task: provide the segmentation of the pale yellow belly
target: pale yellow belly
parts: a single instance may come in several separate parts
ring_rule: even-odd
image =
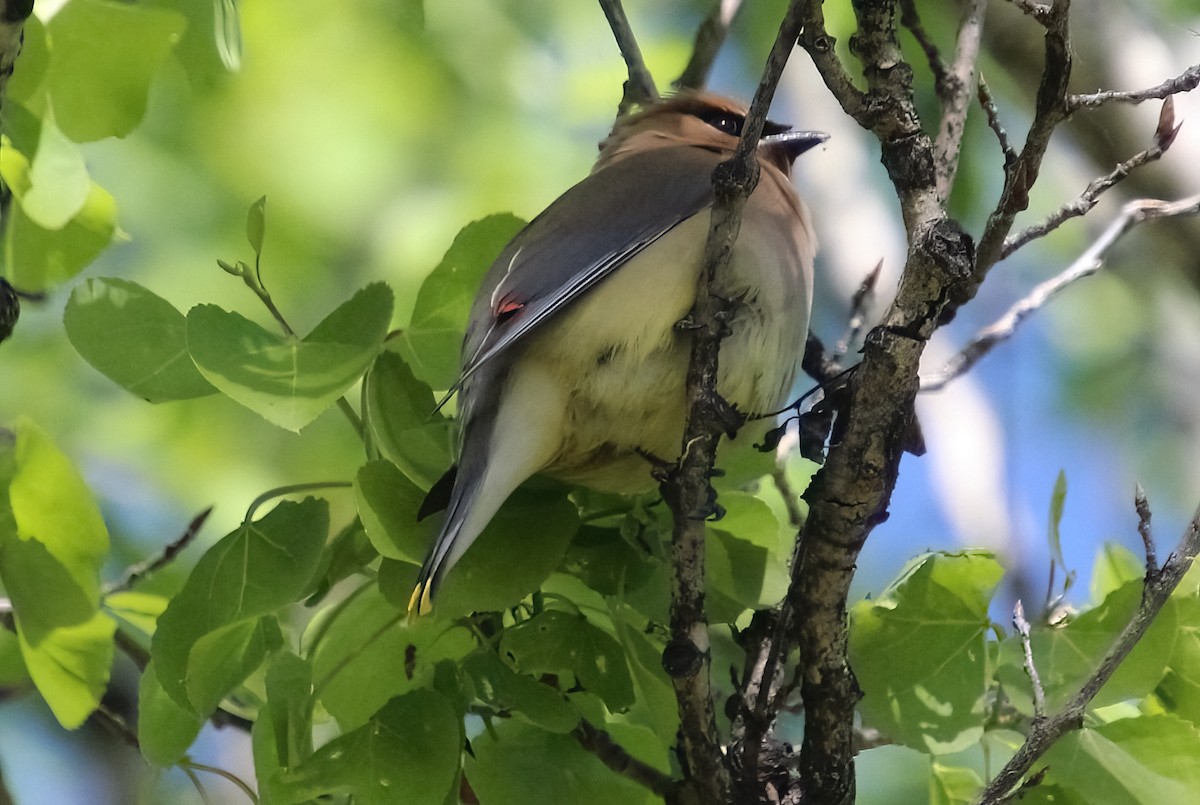
[[[708,220],[706,215],[689,220],[600,284],[570,309],[530,337],[523,360],[538,362],[569,388],[559,448],[544,471],[558,478],[605,491],[629,493],[653,488],[649,464],[637,451],[673,461],[681,451],[684,419],[684,387],[691,337],[675,328],[692,306]],[[718,391],[743,412],[760,413],[777,406],[791,386],[807,327],[807,289],[794,316],[781,315],[780,306],[797,300],[746,295],[748,251],[736,252],[722,294],[747,297],[735,306],[730,335],[722,344]],[[787,259],[789,255],[771,255],[775,259]],[[770,286],[765,293],[780,293]]]

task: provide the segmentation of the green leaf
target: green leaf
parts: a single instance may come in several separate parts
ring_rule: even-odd
[[[931,765],[930,794],[930,805],[969,805],[976,801],[984,786],[984,782],[974,769],[962,767],[944,765],[933,761]]]
[[[168,604],[168,599],[160,595],[148,593],[126,591],[106,595],[101,602],[104,610],[119,623],[123,623],[140,631],[148,636],[154,633],[157,620]]]
[[[1069,733],[1052,746],[1039,763],[1049,767],[1048,781],[1078,794],[1083,801],[1108,805],[1155,805],[1193,802],[1200,787],[1200,734],[1193,725],[1169,715],[1143,715]]]
[[[65,309],[63,320],[67,335],[77,352],[93,367],[135,395],[154,403],[205,396],[216,391],[196,369],[187,351],[186,320],[170,303],[136,283],[112,278],[88,279],[74,289]]]
[[[1095,604],[1101,604],[1106,597],[1128,583],[1142,579],[1145,574],[1144,559],[1138,557],[1122,545],[1112,542],[1107,542],[1098,549],[1094,563],[1089,589],[1091,601]]]
[[[261,256],[265,231],[265,208],[267,199],[265,195],[254,202],[248,210],[246,228],[247,239],[257,257]]]
[[[1200,598],[1190,596],[1174,600],[1179,619],[1175,645],[1168,664],[1167,673],[1157,691],[1159,697],[1170,711],[1200,727]]]
[[[717,623],[735,623],[745,610],[773,605],[779,601],[786,592],[789,577],[785,562],[764,547],[734,536],[720,529],[710,528],[709,533],[713,538],[708,542],[709,548],[705,570],[709,593],[709,621]]]
[[[434,604],[434,615],[439,618],[450,618],[474,611],[488,611],[506,608],[537,589],[561,561],[567,547],[579,526],[578,510],[566,497],[562,488],[555,486],[549,489],[528,488],[520,489],[510,497],[459,562],[446,576]]]
[[[1048,528],[1048,538],[1052,558],[1065,572],[1066,564],[1062,553],[1061,544],[1060,525],[1062,519],[1067,491],[1067,482],[1064,470],[1060,469],[1053,490],[1050,504]]]
[[[864,721],[899,743],[936,755],[959,751],[980,738],[983,730],[985,699],[991,674],[988,660],[989,604],[1003,571],[992,555],[978,550],[952,554],[930,554],[916,559],[878,599],[859,602],[851,611],[850,660],[865,695],[859,705]]]
[[[186,692],[188,700],[196,713],[205,714],[215,711],[222,699],[260,666],[269,653],[282,645],[283,639],[277,622],[272,616],[240,620],[206,633],[197,639],[189,652],[186,683]]]
[[[134,129],[144,114],[150,84],[158,67],[184,32],[185,20],[178,12],[136,4],[105,2],[101,0],[72,0],[50,19],[46,26],[51,49],[47,88],[53,100],[59,123],[64,133],[75,142],[85,142],[112,136],[124,137]]]
[[[28,173],[29,186],[22,189],[20,195],[13,189],[23,211],[32,222],[47,230],[60,230],[80,212],[90,192],[92,183],[82,156],[77,147],[56,127],[52,110],[48,107],[41,121],[41,130],[37,150]]]
[[[116,232],[116,204],[111,195],[97,184],[91,183],[81,208],[65,225],[56,229],[48,229],[38,224],[17,203],[10,212],[4,238],[4,259],[5,273],[12,284],[26,291],[41,291],[59,284],[73,276],[90,264],[100,252],[110,244]],[[32,184],[31,169],[27,158],[6,141],[0,151],[0,175],[19,198]]]
[[[389,805],[400,802],[410,805],[442,805],[447,799],[456,780],[463,737],[461,721],[447,700],[432,690],[415,690],[390,701],[363,726],[329,742],[292,772],[282,775],[282,787],[296,802],[329,794],[350,794],[360,805]]]
[[[311,755],[313,751],[312,730],[313,697],[312,668],[308,661],[289,651],[280,651],[272,659],[266,673],[267,712],[272,723],[272,733],[275,739],[276,757],[281,768],[292,768]]]
[[[534,675],[571,672],[583,688],[600,696],[611,712],[623,711],[634,703],[633,685],[623,648],[615,639],[580,616],[549,610],[504,631],[499,651],[523,672]]]
[[[417,486],[427,491],[453,461],[454,449],[452,423],[439,413],[434,413],[436,402],[429,386],[416,378],[403,358],[395,352],[385,349],[376,359],[364,381],[364,416],[379,452],[393,463]]]
[[[108,534],[91,493],[70,462],[35,424],[22,418],[13,431],[0,430],[0,578],[11,601],[21,655],[26,671],[61,724],[69,730],[79,726],[94,710],[107,687],[113,656],[114,622],[99,612],[99,568],[108,550]]]
[[[475,640],[467,629],[431,618],[421,618],[408,622],[404,611],[385,600],[373,584],[348,602],[328,626],[312,654],[313,676],[319,700],[344,730],[350,730],[361,726],[392,697],[432,685],[437,663],[443,660],[459,660],[475,649]]]
[[[195,740],[204,724],[204,718],[177,704],[163,689],[158,681],[155,663],[151,662],[142,673],[139,685],[137,730],[140,749],[147,762],[166,768],[173,765],[181,759]]]
[[[495,724],[494,729],[472,740],[473,756],[465,757],[465,772],[480,800],[488,805],[527,805],[531,803],[570,803],[574,805],[648,805],[661,800],[633,781],[608,769],[595,755],[584,750],[573,737],[546,732],[513,720]]]
[[[215,681],[201,665],[201,656],[192,657],[193,650],[202,638],[230,626],[235,629],[202,645],[205,660],[217,661],[221,648],[237,644],[253,648],[252,629],[259,626],[255,620],[295,601],[313,578],[328,532],[328,509],[326,501],[310,498],[297,502],[285,501],[260,520],[240,526],[208,550],[160,618],[151,648],[162,686],[178,704],[201,713],[200,703],[191,698],[194,676]],[[210,687],[194,691],[208,702],[226,692]]]
[[[512,214],[499,214],[470,223],[460,231],[441,262],[424,282],[418,294],[410,324],[403,332],[399,345],[400,351],[416,376],[436,389],[447,389],[456,381],[459,370],[459,353],[473,299],[487,270],[503,248],[526,223]]]
[[[619,595],[626,591],[637,589],[654,577],[656,562],[648,556],[645,550],[634,546],[624,539],[618,529],[583,525],[579,530],[567,549],[561,568],[580,579],[591,588],[605,595]]]
[[[29,419],[21,419],[0,445],[0,461],[9,469],[0,473],[4,485],[0,514],[7,526],[0,522],[0,574],[28,640],[36,644],[44,633],[58,627],[86,622],[95,614],[99,601],[99,570],[108,553],[109,537],[98,507],[87,486],[67,457],[58,450],[47,434]]]
[[[1140,579],[1125,585],[1107,597],[1101,605],[1053,626],[1034,624],[1031,635],[1033,657],[1046,694],[1046,707],[1050,713],[1062,706],[1093,671],[1141,602],[1142,583]],[[1091,702],[1090,707],[1099,708],[1129,699],[1141,699],[1153,691],[1163,677],[1177,639],[1177,612],[1175,601],[1171,599],[1161,611],[1142,638]],[[998,676],[1013,704],[1023,713],[1032,714],[1031,687],[1023,665],[1023,648],[1015,635],[1000,645]]]
[[[354,486],[359,514],[371,543],[381,556],[420,565],[437,529],[437,518],[428,518],[418,523],[417,514],[426,494],[418,488],[389,461],[380,460],[364,464],[356,475]]]
[[[281,427],[298,432],[337,399],[362,375],[378,353],[390,321],[393,301],[391,290],[383,283],[373,283],[335,310],[304,339],[274,334],[243,317],[213,305],[197,305],[187,314],[187,344],[191,357],[205,378],[223,393]]]
[[[534,725],[554,733],[568,733],[579,724],[579,714],[571,706],[561,692],[527,675],[514,672],[490,649],[480,649],[468,656],[462,663],[462,670],[473,682],[477,697],[495,710],[511,712]]]
[[[60,627],[47,634],[35,645],[27,641],[19,619],[17,625],[23,659],[31,677],[60,724],[67,729],[78,728],[97,707],[107,688],[113,659],[115,622],[98,611],[91,619],[74,625]]]

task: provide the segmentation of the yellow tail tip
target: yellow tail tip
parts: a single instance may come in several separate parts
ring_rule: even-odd
[[[414,589],[410,597],[407,610],[407,615],[409,619],[427,615],[431,613],[433,608],[431,597],[431,583],[427,581],[417,585]]]

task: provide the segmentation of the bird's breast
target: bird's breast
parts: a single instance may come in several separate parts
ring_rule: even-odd
[[[676,326],[693,306],[710,216],[706,212],[685,221],[628,262],[530,337],[522,360],[540,363],[567,391],[561,446],[545,471],[566,481],[614,492],[642,491],[652,487],[648,464],[639,451],[672,461],[680,451],[685,417],[685,382],[690,350],[690,335]],[[811,277],[800,269],[802,243],[790,236],[781,238],[773,222],[747,220],[717,292],[734,303],[730,336],[721,344],[719,392],[745,412],[761,412],[775,407],[791,387],[807,330]]]

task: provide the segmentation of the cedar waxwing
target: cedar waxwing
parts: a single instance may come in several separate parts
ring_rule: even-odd
[[[507,245],[486,274],[473,305],[464,342],[462,374],[452,392],[459,392],[460,454],[444,524],[420,572],[408,609],[423,614],[431,609],[436,588],[512,492],[531,475],[541,473],[603,491],[630,493],[652,489],[651,467],[644,455],[672,459],[680,453],[686,416],[685,385],[691,336],[677,325],[692,309],[711,218],[713,170],[736,149],[747,109],[737,102],[705,92],[687,91],[617,121],[590,175],[558,198]],[[750,414],[772,412],[785,401],[802,358],[810,313],[815,239],[807,210],[789,181],[793,159],[828,136],[767,122],[758,150],[762,178],[744,208],[740,233],[727,268],[716,280],[715,293],[733,303],[719,368],[718,393]]]

